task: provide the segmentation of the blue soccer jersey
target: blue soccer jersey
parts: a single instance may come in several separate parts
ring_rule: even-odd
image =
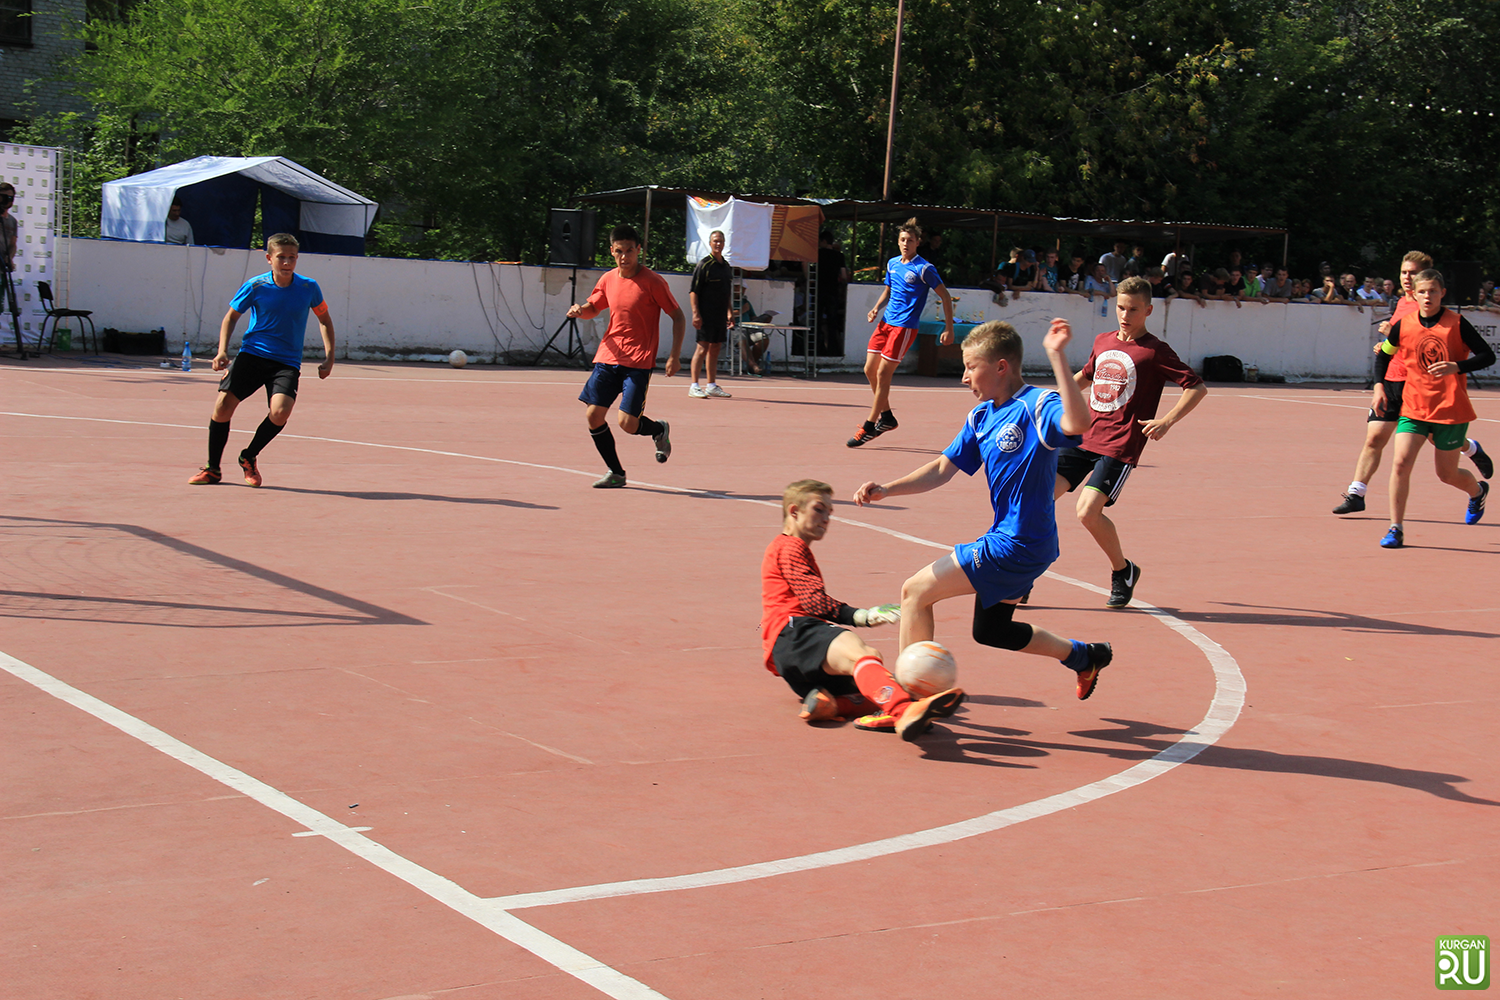
[[[984,556],[1020,567],[1038,567],[1037,574],[1059,556],[1054,495],[1059,448],[1078,445],[1082,438],[1065,434],[1060,427],[1063,414],[1061,397],[1055,391],[1026,386],[1004,403],[984,402],[970,412],[963,427],[942,454],[968,476],[985,468],[995,516],[991,529],[977,544]],[[960,546],[960,564],[971,546]],[[965,565],[966,572],[975,579],[976,567]],[[981,598],[988,596],[976,581]]]
[[[915,328],[919,325],[920,316],[925,306],[929,289],[941,286],[943,282],[934,266],[919,256],[907,264],[898,256],[892,258],[887,265],[885,282],[889,289],[889,297],[883,316],[884,322],[893,327]]]
[[[229,306],[238,313],[250,312],[249,326],[242,338],[241,350],[298,368],[302,362],[303,348],[309,310],[324,302],[317,281],[294,273],[291,282],[285,289],[277,285],[272,274],[268,272],[244,282]]]

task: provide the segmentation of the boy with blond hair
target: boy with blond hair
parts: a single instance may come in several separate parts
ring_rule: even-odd
[[[1481,521],[1489,486],[1458,465],[1460,451],[1467,440],[1467,425],[1477,417],[1467,393],[1467,374],[1494,365],[1496,354],[1467,319],[1441,305],[1446,289],[1442,273],[1430,268],[1416,275],[1412,289],[1418,310],[1393,324],[1377,358],[1377,387],[1382,387],[1393,355],[1403,360],[1407,374],[1400,415],[1395,430],[1395,451],[1390,483],[1391,526],[1379,544],[1387,549],[1404,547],[1404,518],[1412,470],[1422,445],[1430,438],[1435,446],[1435,470],[1439,480],[1464,492],[1469,498],[1464,520],[1467,525]]]
[[[1115,524],[1103,511],[1115,503],[1148,440],[1160,440],[1208,394],[1202,379],[1165,342],[1146,331],[1146,321],[1153,311],[1150,281],[1134,276],[1120,283],[1114,306],[1119,329],[1100,334],[1084,367],[1072,379],[1086,393],[1092,418],[1079,446],[1067,448],[1058,458],[1054,496],[1058,498],[1087,481],[1077,500],[1076,515],[1111,563],[1111,594],[1105,606],[1120,609],[1130,604],[1141,569],[1125,557]],[[1164,417],[1156,416],[1164,386],[1169,380],[1185,389],[1180,399]]]
[[[965,695],[956,688],[914,701],[886,669],[880,654],[849,628],[890,624],[900,619],[899,609],[894,604],[858,610],[829,597],[810,547],[828,531],[833,507],[833,487],[809,478],[789,484],[783,494],[783,530],[766,548],[762,566],[764,663],[767,669],[784,679],[803,702],[801,717],[808,722],[841,720],[864,711],[871,712],[856,720],[856,728],[896,733],[911,742],[928,730],[934,717],[951,715]]]
[[[961,545],[907,579],[902,588],[900,648],[934,637],[934,604],[946,599],[974,594],[973,639],[980,644],[1054,658],[1076,673],[1076,697],[1086,700],[1096,687],[1099,671],[1113,660],[1111,644],[1073,641],[1013,619],[1017,604],[1060,553],[1052,492],[1059,448],[1077,442],[1090,423],[1084,396],[1070,375],[1064,351],[1072,333],[1067,321],[1053,319],[1043,344],[1059,386],[1056,392],[1027,385],[1022,381],[1022,341],[1011,324],[993,321],[975,328],[963,341],[964,383],[979,401],[954,439],[939,457],[889,484],[864,483],[853,496],[860,506],[890,497],[927,492],[945,484],[960,470],[969,476],[983,469],[989,484],[994,515],[992,527],[975,542]]]

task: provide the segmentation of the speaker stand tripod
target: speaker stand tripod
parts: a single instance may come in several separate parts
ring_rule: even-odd
[[[28,357],[24,343],[19,319],[20,311],[12,276],[4,266],[0,263],[0,312],[9,312],[18,358],[24,360]]]
[[[575,360],[581,361],[585,359],[583,343],[576,318],[569,316],[563,321],[537,354],[532,365],[539,367],[548,349],[559,355],[565,363]],[[570,302],[576,302],[577,268],[574,267],[569,278],[572,287]],[[559,349],[553,346],[565,328],[569,331],[565,350]]]

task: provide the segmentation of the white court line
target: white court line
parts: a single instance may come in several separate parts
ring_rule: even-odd
[[[1215,693],[1205,717],[1173,745],[1119,773],[1055,795],[944,826],[844,848],[727,869],[662,878],[633,880],[484,899],[420,866],[320,812],[44,672],[0,651],[0,667],[20,678],[308,827],[310,834],[321,835],[567,973],[618,1000],[668,999],[514,916],[508,910],[575,901],[707,887],[801,872],[953,842],[1075,807],[1142,784],[1194,758],[1229,731],[1243,707],[1246,687],[1237,663],[1225,649],[1193,627],[1159,609],[1139,602],[1135,604],[1202,650],[1215,674]],[[441,455],[591,476],[580,470],[425,448],[299,435],[291,435],[306,440]],[[864,522],[835,517],[840,522],[929,548],[948,550],[951,546]],[[0,415],[92,421],[199,430],[181,425],[4,412]],[[1047,577],[1103,595],[1102,588],[1048,571]],[[669,485],[641,483],[645,486],[690,495],[721,495]],[[778,507],[779,502],[727,496],[739,502]]]

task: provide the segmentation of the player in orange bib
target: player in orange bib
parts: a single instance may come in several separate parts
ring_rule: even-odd
[[[1365,511],[1367,485],[1379,467],[1382,453],[1394,434],[1401,415],[1403,390],[1407,376],[1405,366],[1399,356],[1391,356],[1383,386],[1375,385],[1370,409],[1367,418],[1367,434],[1356,463],[1354,478],[1333,513],[1341,515]],[[1420,251],[1410,251],[1403,257],[1400,269],[1401,295],[1389,320],[1381,322],[1378,329],[1382,337],[1388,336],[1392,325],[1417,312],[1417,304],[1413,292],[1416,275],[1434,266],[1432,257]],[[1475,439],[1467,439],[1463,454],[1468,455],[1487,480],[1493,473],[1492,460]],[[1377,344],[1375,349],[1379,353],[1381,345]]]
[[[1387,549],[1404,546],[1403,521],[1415,459],[1424,442],[1430,438],[1435,446],[1435,472],[1441,481],[1463,491],[1469,498],[1464,523],[1477,524],[1483,516],[1489,485],[1458,466],[1460,452],[1467,440],[1467,426],[1477,416],[1467,393],[1466,374],[1494,365],[1496,354],[1467,320],[1442,305],[1446,284],[1440,271],[1428,268],[1415,276],[1413,294],[1418,311],[1393,324],[1377,358],[1377,389],[1383,391],[1392,355],[1401,358],[1407,373],[1399,420],[1395,432],[1395,455],[1390,484],[1391,526],[1379,544]]]

